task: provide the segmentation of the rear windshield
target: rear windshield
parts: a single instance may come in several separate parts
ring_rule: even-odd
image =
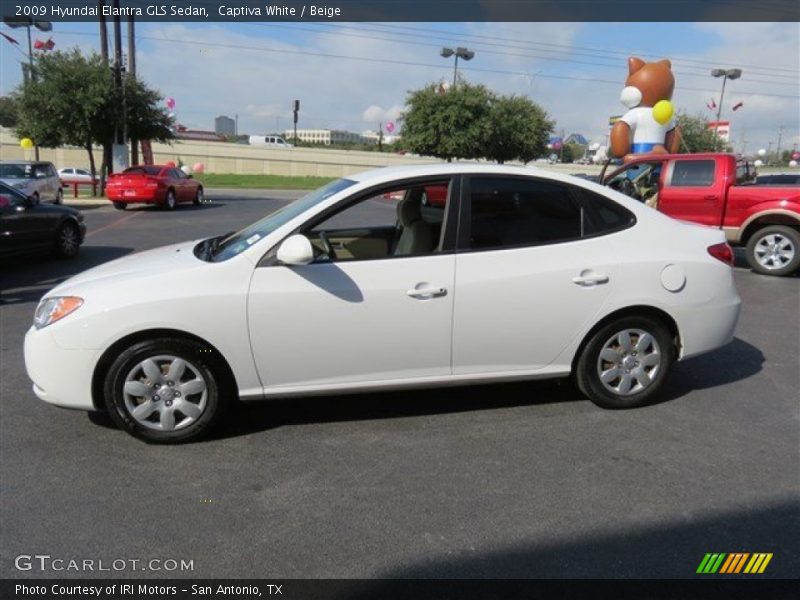
[[[157,166],[136,166],[124,170],[123,173],[132,174],[141,174],[152,175],[157,176],[162,170],[162,168]]]

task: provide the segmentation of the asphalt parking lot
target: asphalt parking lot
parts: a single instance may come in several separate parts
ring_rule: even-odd
[[[567,382],[541,382],[280,401],[244,406],[211,441],[176,447],[149,446],[115,429],[106,417],[55,408],[36,400],[24,371],[22,344],[38,300],[51,286],[82,270],[135,251],[236,229],[279,207],[295,192],[210,193],[211,205],[181,206],[173,213],[147,208],[119,212],[107,207],[85,210],[89,233],[79,260],[62,262],[46,258],[19,259],[3,267],[0,378],[0,577],[88,577],[94,573],[17,571],[13,560],[20,554],[46,554],[63,559],[192,559],[193,572],[121,571],[121,576],[256,577],[691,577],[706,552],[774,552],[766,576],[795,578],[800,570],[800,360],[800,278],[768,278],[737,267],[735,275],[744,306],[735,341],[723,349],[676,365],[660,403],[633,411],[604,411],[583,398]]]

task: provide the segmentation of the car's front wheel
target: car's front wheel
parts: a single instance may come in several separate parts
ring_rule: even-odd
[[[204,192],[202,186],[198,186],[195,197],[193,201],[194,205],[199,205],[203,203],[204,201]]]
[[[650,317],[622,317],[600,328],[585,345],[576,365],[575,377],[579,389],[598,406],[615,409],[636,407],[648,403],[661,387],[674,360],[674,349],[672,337],[668,329],[659,321]]]
[[[56,194],[55,200],[55,204],[58,205],[62,205],[63,203],[63,189],[59,189]]]
[[[789,275],[800,267],[800,232],[790,227],[778,225],[765,227],[754,234],[747,243],[746,254],[748,262],[755,271],[764,274],[779,276]]]
[[[219,421],[227,404],[226,394],[230,394],[230,387],[226,382],[224,368],[208,349],[193,341],[168,338],[160,338],[136,343],[120,353],[107,372],[104,383],[104,396],[108,413],[118,425],[136,437],[152,443],[178,443],[196,441],[206,435]]]

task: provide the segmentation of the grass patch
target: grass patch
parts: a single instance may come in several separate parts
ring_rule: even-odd
[[[275,189],[315,189],[335,179],[327,177],[286,176],[272,175],[248,174],[240,175],[236,174],[196,174],[195,178],[202,182],[205,187],[212,188],[216,187],[223,188],[252,188]]]

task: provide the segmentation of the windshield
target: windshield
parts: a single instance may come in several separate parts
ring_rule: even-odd
[[[32,165],[28,164],[0,164],[0,178],[9,179],[25,179],[34,177]]]
[[[229,236],[219,242],[212,258],[214,262],[223,261],[237,255],[302,213],[335,194],[357,183],[347,179],[338,179],[310,193],[274,212],[240,231]]]

